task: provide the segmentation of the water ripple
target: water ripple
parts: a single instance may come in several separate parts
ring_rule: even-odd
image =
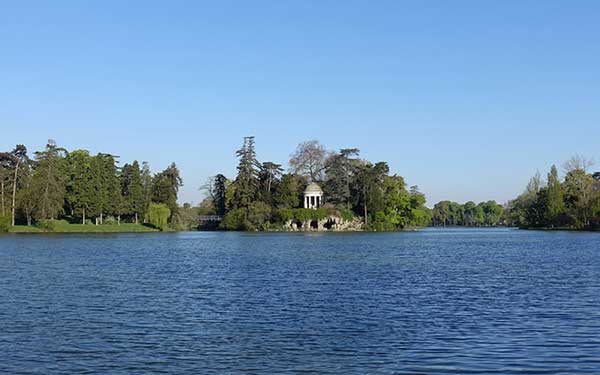
[[[399,374],[600,374],[600,234],[527,232],[511,230],[427,230],[417,233],[313,235],[213,233],[35,236],[0,236],[0,373],[17,374]]]

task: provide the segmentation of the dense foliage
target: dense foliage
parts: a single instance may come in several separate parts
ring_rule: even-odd
[[[177,167],[173,164],[163,171],[152,176],[147,164],[140,165],[137,161],[118,167],[118,156],[102,153],[93,156],[86,150],[75,150],[70,152],[56,145],[55,141],[49,141],[45,149],[34,153],[31,159],[25,146],[17,145],[12,151],[0,153],[0,217],[9,217],[9,225],[22,224],[44,226],[55,225],[54,220],[62,219],[68,222],[85,224],[94,223],[98,225],[108,222],[120,224],[122,220],[137,223],[141,220],[147,222],[148,209],[152,203],[164,204],[169,210],[169,220],[174,221],[178,210],[177,203],[177,194],[182,182]]]
[[[220,228],[228,230],[262,230],[279,227],[292,220],[303,222],[322,219],[334,215],[348,221],[358,217],[362,219],[366,229],[379,230],[396,230],[408,227],[427,226],[431,221],[430,210],[425,207],[425,197],[415,185],[408,190],[403,177],[391,174],[387,162],[372,163],[359,158],[359,149],[343,149],[338,152],[327,151],[318,141],[303,142],[299,145],[289,160],[290,170],[286,174],[280,164],[270,161],[261,163],[257,160],[254,137],[246,137],[241,148],[236,152],[239,162],[235,179],[230,180],[221,174],[210,179],[206,187],[209,203],[203,203],[202,207],[212,207],[212,211],[205,212],[224,216]],[[310,210],[301,208],[304,189],[311,182],[317,182],[324,191],[325,204],[318,210]]]
[[[167,223],[168,219],[171,215],[171,211],[167,205],[162,203],[151,203],[148,208],[147,212],[147,216],[148,222],[156,228],[163,230],[167,229]]]
[[[448,201],[441,201],[434,206],[432,213],[432,226],[496,226],[505,224],[503,215],[504,211],[503,206],[492,200],[493,201],[482,202],[478,204],[474,202],[470,201],[464,204]]]
[[[594,162],[578,156],[575,156],[564,164],[564,177],[561,182],[557,168],[553,165],[544,182],[538,173],[531,179],[525,191],[508,205],[507,219],[511,225],[527,228],[559,228],[582,229],[600,229],[600,173],[592,173],[588,171]]]
[[[3,233],[8,232],[11,226],[11,220],[9,216],[0,216],[0,233]]]

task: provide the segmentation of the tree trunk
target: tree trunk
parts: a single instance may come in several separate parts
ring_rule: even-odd
[[[11,221],[11,225],[15,227],[15,221],[16,201],[16,191],[17,185],[18,171],[20,164],[20,160],[17,159],[16,167],[15,168],[13,185],[12,200]]]
[[[100,225],[103,225],[103,213],[101,213],[100,216]]]
[[[27,226],[31,226],[32,222],[32,219],[30,215],[27,215]]]
[[[121,217],[120,213],[117,217],[118,225],[120,226],[121,221]]]
[[[138,221],[138,214],[136,211],[135,216],[135,224],[139,224]]]
[[[82,223],[83,224],[85,225],[86,223],[86,211],[84,206],[83,208]]]

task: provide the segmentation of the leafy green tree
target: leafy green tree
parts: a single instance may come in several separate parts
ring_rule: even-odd
[[[343,149],[338,153],[330,156],[327,160],[325,165],[326,179],[323,187],[325,195],[327,196],[327,201],[335,205],[350,208],[352,204],[352,196],[351,187],[360,164],[358,157],[360,151],[355,148],[353,149]]]
[[[522,227],[530,227],[541,220],[538,219],[544,216],[545,212],[537,212],[540,207],[539,203],[537,205],[538,195],[543,185],[539,171],[530,180],[524,192],[515,199],[509,202],[507,217],[510,225]]]
[[[105,214],[114,215],[119,215],[122,208],[121,190],[119,177],[117,173],[116,161],[114,156],[109,154],[101,153],[91,158],[90,169],[90,173],[92,181],[92,188],[94,192],[89,208],[90,214],[96,217],[96,224],[102,225]]]
[[[11,227],[11,220],[9,216],[0,216],[0,233],[4,233],[9,232],[9,231]]]
[[[544,227],[548,225],[545,214],[547,210],[548,202],[548,192],[547,187],[541,187],[537,193],[535,199],[531,201],[528,207],[526,207],[526,211],[527,223],[528,227]]]
[[[546,220],[551,227],[558,223],[558,219],[565,212],[564,195],[563,188],[558,176],[558,172],[556,166],[553,165],[549,174],[548,173],[547,192]]]
[[[276,163],[270,162],[265,162],[260,165],[258,173],[259,184],[258,199],[270,205],[274,204],[273,203],[273,192],[274,188],[278,183],[283,171],[281,165]]]
[[[144,222],[147,222],[146,213],[149,206],[151,202],[152,198],[153,178],[151,174],[149,165],[147,162],[143,162],[142,165],[141,177],[143,190],[143,204],[142,211],[144,218]]]
[[[306,179],[298,175],[292,174],[284,174],[281,179],[275,190],[273,198],[274,207],[291,209],[299,206],[301,201],[302,192],[302,188],[306,183]]]
[[[260,167],[259,172],[259,179],[263,190],[269,193],[271,192],[273,184],[276,181],[281,177],[283,170],[282,165],[272,162],[263,162]]]
[[[32,225],[33,217],[36,213],[36,209],[39,202],[39,197],[36,193],[33,188],[33,183],[32,172],[21,175],[21,188],[17,194],[17,198],[18,206],[24,217],[28,226]]]
[[[426,198],[424,194],[419,191],[418,186],[414,185],[416,186],[411,186],[409,194],[410,196],[410,210],[408,216],[408,221],[409,225],[414,226],[420,227],[427,226],[431,223],[431,214],[429,209],[425,206]]]
[[[479,205],[483,211],[484,217],[484,224],[490,226],[494,226],[499,225],[502,217],[503,211],[503,207],[496,202],[492,200],[485,202],[481,202]]]
[[[384,196],[382,188],[385,178],[389,172],[389,168],[386,162],[379,162],[374,165],[368,163],[360,166],[355,175],[355,180],[353,192],[354,208],[355,212],[362,212],[363,217],[366,225],[368,225],[368,218],[369,212],[375,213],[384,209]]]
[[[10,153],[4,153],[0,156],[10,173],[10,183],[12,186],[11,211],[11,226],[15,226],[15,221],[17,205],[16,202],[17,191],[19,187],[20,177],[25,170],[26,172],[29,161],[27,154],[27,149],[24,145],[18,144]],[[4,190],[4,184],[1,189]]]
[[[383,181],[384,211],[375,212],[375,219],[377,223],[377,231],[388,230],[395,230],[399,228],[403,228],[410,224],[409,214],[411,209],[411,197],[406,188],[406,184],[403,177],[395,175],[391,176],[386,176]]]
[[[464,226],[477,226],[482,225],[485,218],[484,217],[483,209],[474,202],[473,201],[469,201],[464,204],[463,210],[464,214]]]
[[[121,174],[121,179],[120,183],[121,187],[121,194],[124,200],[123,205],[124,211],[128,214],[134,216],[134,221],[137,225],[139,222],[139,218],[145,211],[146,204],[144,194],[144,187],[142,173],[138,162],[137,160],[130,164],[125,164],[122,169]]]
[[[33,196],[38,197],[38,201],[36,204],[36,219],[54,219],[64,212],[66,189],[65,160],[67,152],[64,148],[58,147],[53,140],[49,140],[44,151],[35,152],[36,166],[31,186]]]
[[[443,226],[452,225],[452,220],[451,216],[450,207],[451,201],[441,201],[435,204],[432,212],[433,224],[435,226]]]
[[[581,169],[570,171],[565,178],[564,186],[567,204],[567,209],[576,222],[576,227],[581,228],[588,226],[590,217],[593,215],[593,205],[594,193],[593,189],[594,185],[594,180],[592,176]]]
[[[490,226],[502,225],[503,211],[503,206],[493,201],[482,202],[478,204],[470,200],[464,204],[448,201],[442,201],[435,205],[431,213],[432,217],[432,224],[435,226],[481,226],[485,225]]]
[[[87,214],[95,199],[95,195],[94,180],[92,174],[92,158],[87,150],[77,150],[68,154],[66,161],[67,178],[66,195],[67,204],[70,209],[72,215],[80,215],[82,220],[82,224],[86,224]]]
[[[265,203],[266,202],[257,201],[252,203],[248,209],[247,219],[245,225],[245,230],[254,230],[258,229],[262,230],[266,229],[272,214],[272,210],[271,206]]]
[[[246,223],[247,209],[235,208],[229,210],[224,217],[219,227],[224,230],[246,230],[245,223]]]
[[[158,203],[165,203],[171,212],[171,218],[177,211],[178,207],[177,200],[179,188],[183,185],[178,169],[173,162],[169,167],[155,176],[153,181],[152,194],[152,201]]]
[[[150,224],[162,231],[166,230],[168,227],[168,220],[172,213],[169,208],[166,204],[158,203],[151,203],[148,208],[147,217]]]

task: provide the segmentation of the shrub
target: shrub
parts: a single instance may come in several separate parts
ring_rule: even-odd
[[[263,229],[264,227],[269,221],[271,217],[271,207],[267,204],[258,200],[257,202],[252,203],[248,209],[247,220],[246,226],[252,229],[258,228]]]
[[[277,221],[281,223],[285,223],[291,220],[293,220],[294,216],[294,213],[292,209],[283,208],[285,209],[280,209],[276,212],[275,217]]]
[[[293,209],[294,219],[304,223],[312,219],[313,217],[313,211],[314,210],[310,209],[303,208]]]
[[[343,220],[345,221],[349,221],[353,220],[354,216],[353,212],[351,210],[347,209],[342,209],[340,212],[340,214]]]
[[[117,219],[113,216],[106,216],[103,221],[103,224],[108,224],[113,225],[118,223]]]
[[[147,217],[149,223],[155,227],[162,231],[168,228],[167,225],[167,221],[171,213],[171,212],[167,205],[161,204],[151,203],[148,208]]]
[[[55,220],[43,219],[36,222],[35,226],[46,231],[52,232],[57,230],[61,225],[64,226],[70,224],[65,220]]]
[[[319,208],[315,210],[313,210],[313,219],[317,220],[321,220],[325,219],[328,215],[328,213],[326,209],[324,208]]]
[[[4,233],[10,231],[11,221],[10,217],[6,216],[0,216],[0,233]]]
[[[245,230],[245,214],[244,210],[240,209],[233,209],[228,212],[224,217],[220,225],[221,229],[228,230]]]

